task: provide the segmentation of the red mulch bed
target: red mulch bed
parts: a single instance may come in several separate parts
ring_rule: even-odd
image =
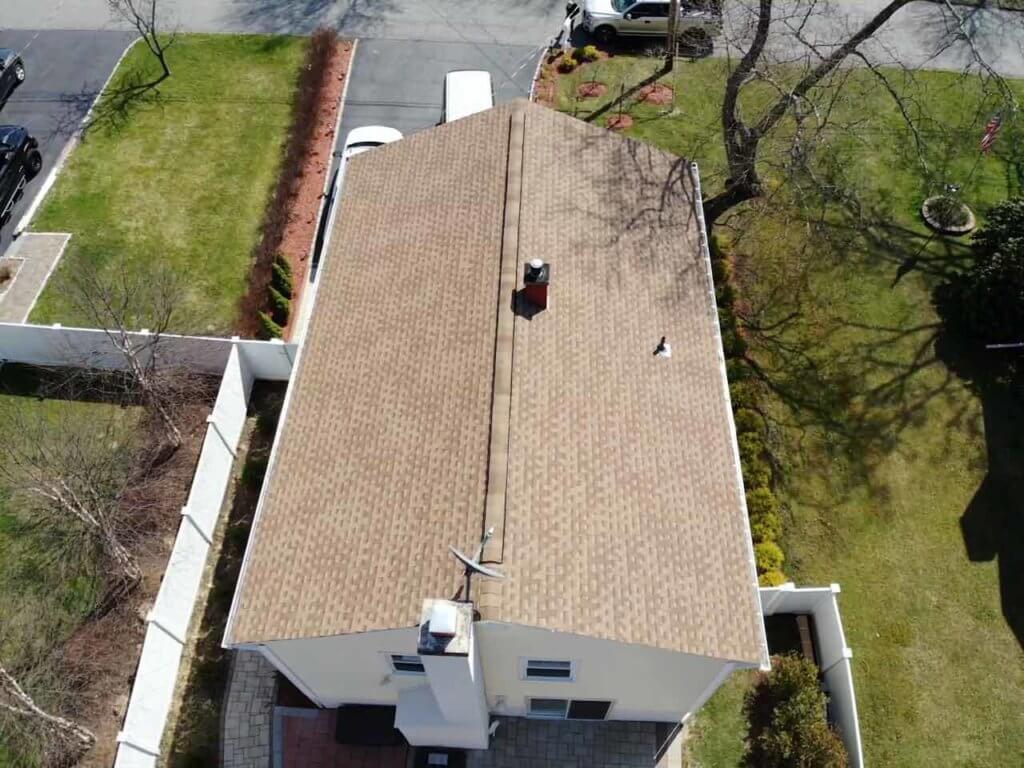
[[[673,103],[674,92],[671,87],[661,83],[653,83],[642,88],[639,92],[639,98],[646,103],[656,105],[664,105]]]
[[[294,192],[279,250],[288,258],[293,268],[294,288],[291,319],[296,318],[310,268],[310,253],[316,233],[325,180],[330,168],[340,101],[350,64],[353,44],[347,40],[338,44],[336,53],[328,65],[320,109],[316,119],[315,137],[299,174],[300,180]],[[285,330],[285,337],[290,338],[292,326],[291,320]]]
[[[588,81],[578,85],[576,91],[578,96],[582,98],[593,98],[603,96],[607,91],[607,86],[603,83],[595,81]]]
[[[616,114],[607,119],[606,126],[608,129],[618,131],[630,128],[633,124],[633,118],[627,114]]]

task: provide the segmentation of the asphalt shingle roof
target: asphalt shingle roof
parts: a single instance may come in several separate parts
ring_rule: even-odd
[[[516,101],[360,155],[348,167],[340,210],[241,579],[227,639],[234,644],[412,626],[426,597],[452,597],[462,575],[447,547],[473,551],[485,526],[496,530],[483,558],[508,575],[503,581],[474,580],[474,597],[484,618],[753,663],[765,661],[765,643],[710,277],[695,205],[694,174],[682,159],[533,104]],[[551,264],[551,305],[537,314],[514,298],[527,261],[538,256]],[[661,335],[673,346],[669,360],[652,354]]]

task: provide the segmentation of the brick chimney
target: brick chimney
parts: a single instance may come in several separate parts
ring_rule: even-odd
[[[524,268],[524,282],[523,293],[525,298],[540,309],[546,309],[548,305],[548,293],[550,277],[550,265],[538,258],[530,261]]]

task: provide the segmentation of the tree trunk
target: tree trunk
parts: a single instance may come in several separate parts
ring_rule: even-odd
[[[736,183],[730,178],[724,190],[703,201],[705,225],[709,235],[718,219],[732,208],[746,201],[756,198],[760,193],[758,189],[747,183],[742,182]]]
[[[14,703],[0,702],[0,708],[18,716],[37,721],[69,742],[77,749],[79,754],[89,749],[95,742],[95,736],[86,728],[70,720],[47,712],[40,708],[6,669],[0,664],[0,691]]]
[[[665,72],[671,72],[674,66],[674,62],[677,44],[679,7],[679,0],[670,0],[669,5],[669,12],[667,28],[666,49],[664,64],[663,68]]]

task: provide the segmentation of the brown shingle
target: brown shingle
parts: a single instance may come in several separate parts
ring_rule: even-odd
[[[362,155],[349,166],[339,218],[239,590],[228,640],[237,643],[413,626],[423,598],[453,595],[461,576],[446,547],[474,548],[483,528],[488,470],[493,484],[487,515],[500,536],[487,554],[509,578],[474,584],[483,617],[741,661],[762,662],[764,641],[710,283],[687,165],[678,158],[534,105],[518,101]],[[552,278],[549,310],[511,319],[512,296],[498,294],[501,265],[514,259],[515,275],[534,256],[551,262]],[[508,459],[488,449],[507,409]],[[511,399],[494,398],[495,374],[510,377]],[[667,361],[651,354],[661,335],[668,338],[674,353]],[[495,345],[499,323],[511,320],[512,341]],[[505,479],[503,510],[496,503],[496,477]]]

